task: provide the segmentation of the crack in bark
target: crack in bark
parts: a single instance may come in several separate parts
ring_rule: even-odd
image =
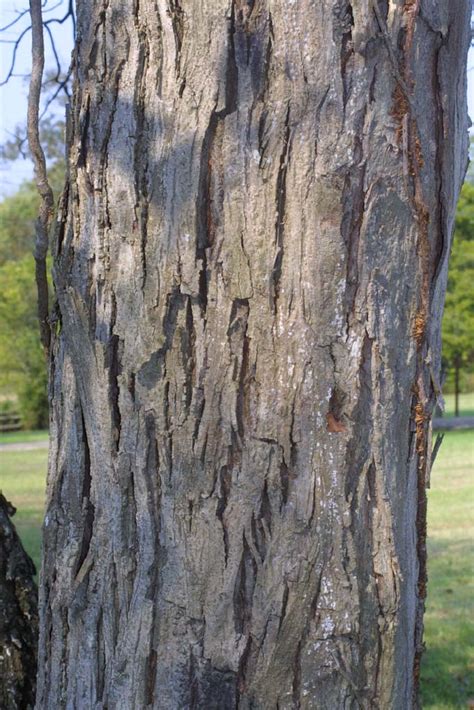
[[[100,194],[102,199],[103,223],[110,230],[112,227],[108,200],[107,179],[107,173],[109,165],[109,152],[108,148],[110,140],[118,102],[119,86],[123,69],[126,65],[128,59],[122,59],[119,63],[114,74],[112,76],[111,83],[113,87],[112,98],[112,106],[106,124],[103,141],[99,151],[99,155],[104,157],[98,169],[98,179],[100,187]]]
[[[184,415],[185,420],[189,416],[196,379],[196,350],[195,346],[196,340],[196,333],[193,316],[191,298],[188,296],[186,304],[186,327],[181,330],[181,353],[185,375],[184,390],[185,390]]]
[[[379,624],[379,629],[385,622],[385,617],[383,605],[380,595],[379,588],[379,580],[382,584],[381,576],[376,571],[374,566],[375,542],[375,536],[373,523],[374,513],[378,506],[376,483],[376,465],[372,459],[367,471],[367,487],[369,500],[367,505],[368,515],[368,527],[370,534],[370,554],[372,562],[372,571],[374,594],[378,608]],[[377,646],[377,653],[374,680],[371,684],[372,693],[371,698],[375,705],[378,694],[378,690],[380,670],[382,658],[382,644],[381,635],[377,634],[376,642]]]
[[[196,215],[196,261],[201,261],[201,266],[199,274],[199,296],[203,319],[205,320],[208,300],[208,250],[212,249],[215,235],[216,219],[222,208],[223,196],[220,192],[219,180],[214,187],[213,180],[214,158],[217,166],[221,163],[218,156],[214,156],[215,145],[220,145],[224,131],[225,118],[236,111],[237,107],[238,81],[238,71],[235,56],[234,36],[235,32],[235,25],[234,4],[232,10],[228,31],[228,47],[226,65],[225,94],[225,107],[218,112],[215,107],[211,113],[207,127],[204,134],[201,150]]]
[[[290,480],[292,477],[290,473],[289,469],[283,457],[282,458],[279,471],[280,479],[281,501],[280,510],[287,504],[288,500]]]
[[[227,527],[224,515],[227,506],[231,488],[232,474],[227,465],[225,465],[220,469],[219,480],[220,486],[218,502],[216,510],[216,516],[221,522],[223,533],[224,555],[224,564],[227,568],[229,546],[229,540]]]
[[[270,69],[273,55],[274,37],[273,25],[271,12],[268,10],[268,38],[265,57],[263,64],[263,75],[261,83],[261,89],[259,99],[262,105],[262,109],[260,115],[258,125],[258,151],[260,156],[259,163],[259,169],[264,166],[265,153],[268,143],[268,137],[265,141],[265,135],[267,127],[266,123],[268,116],[268,112],[265,108],[265,99],[268,93],[270,85]]]
[[[165,434],[167,446],[167,454],[168,458],[167,462],[168,474],[168,481],[171,482],[173,474],[173,440],[171,422],[169,408],[170,410],[169,401],[169,394],[170,384],[168,380],[165,383],[163,395],[163,405],[165,424]]]
[[[281,608],[278,629],[278,634],[280,633],[282,626],[286,616],[288,603],[289,593],[289,587],[287,582],[285,580],[284,585],[284,590],[281,604]]]
[[[286,181],[288,166],[290,160],[291,148],[290,107],[289,101],[288,103],[284,126],[283,145],[280,157],[279,168],[277,178],[275,199],[276,203],[275,237],[276,251],[270,279],[270,302],[273,313],[277,312],[284,251],[285,209],[286,205]]]
[[[252,637],[249,635],[245,648],[239,660],[239,662],[236,680],[236,710],[238,710],[242,696],[246,691],[248,682],[246,677],[249,665],[253,643]]]
[[[440,53],[446,42],[441,40],[436,55],[433,74],[434,94],[437,106],[436,137],[435,141],[436,145],[436,165],[435,174],[438,185],[437,193],[438,197],[436,202],[438,209],[438,214],[434,221],[439,225],[441,238],[434,256],[434,271],[431,283],[431,297],[432,297],[438,278],[449,252],[450,244],[450,235],[446,232],[445,196],[443,190],[443,183],[441,177],[444,174],[442,149],[444,136],[444,108],[439,73],[439,61]]]
[[[89,553],[93,530],[95,514],[95,508],[91,501],[91,482],[92,484],[90,450],[83,411],[81,408],[81,418],[82,438],[84,449],[82,496],[83,528],[82,533],[82,539],[79,553],[74,566],[73,577],[76,581],[78,579],[82,568]]]
[[[184,12],[180,4],[179,0],[169,0],[169,10],[168,10],[171,21],[175,43],[175,69],[176,77],[179,78],[181,73],[181,55],[184,32]]]
[[[251,623],[252,607],[252,598],[256,582],[257,570],[257,563],[249,545],[245,532],[243,532],[242,541],[242,548],[241,559],[234,587],[233,602],[234,629],[236,634],[241,635],[247,635],[249,631]]]
[[[161,546],[160,539],[161,517],[161,494],[160,463],[156,432],[155,414],[150,412],[145,415],[145,425],[148,444],[146,459],[145,473],[149,495],[149,507],[154,529],[154,542],[153,549],[154,557],[149,574],[150,581],[146,597],[153,602],[153,616],[150,633],[151,638],[150,649],[147,660],[146,668],[145,695],[150,705],[153,706],[155,694],[157,659],[156,643],[157,629],[157,606],[155,602],[158,595],[160,584],[160,556]]]
[[[347,397],[346,393],[336,384],[332,389],[331,395],[328,408],[328,412],[326,416],[327,424],[327,431],[335,433],[346,432],[347,428],[344,422],[344,408]]]
[[[86,98],[84,112],[79,123],[79,130],[81,134],[80,143],[80,147],[77,159],[76,166],[78,168],[85,168],[87,163],[87,151],[88,153],[87,141],[89,132],[91,108],[90,107],[90,98],[89,94]]]
[[[241,300],[234,300],[233,306],[233,310],[235,307],[236,313],[232,327],[236,327],[236,322],[238,318],[239,335],[242,343],[242,352],[240,360],[240,369],[238,381],[238,386],[236,402],[236,417],[239,437],[243,439],[245,432],[245,421],[249,415],[248,381],[249,365],[249,338],[247,334],[249,314],[249,302],[247,299]]]
[[[340,69],[342,85],[343,89],[342,94],[342,101],[344,120],[349,95],[352,87],[352,73],[347,70],[354,55],[352,32],[354,25],[354,21],[352,3],[347,0],[343,0],[343,2],[336,5],[333,11],[335,25],[333,31],[334,40],[340,45]]]
[[[142,28],[138,27],[139,50],[134,90],[134,108],[136,127],[136,134],[133,146],[134,152],[134,182],[136,198],[134,228],[140,230],[140,243],[142,266],[142,290],[145,286],[147,274],[146,251],[147,239],[149,202],[148,193],[148,177],[149,159],[146,144],[147,135],[146,106],[146,78],[148,67],[150,51],[147,34]]]
[[[146,662],[146,671],[145,694],[145,701],[149,707],[153,707],[155,698],[155,686],[157,662],[157,652],[155,649],[151,649]]]
[[[109,339],[105,354],[105,365],[109,374],[109,395],[112,430],[112,439],[115,444],[115,451],[119,451],[122,425],[119,401],[120,392],[119,379],[122,372],[122,364],[121,364],[123,348],[123,342],[117,335],[113,334]]]
[[[361,232],[366,206],[366,199],[365,180],[367,164],[365,160],[360,164],[359,160],[363,153],[362,141],[359,136],[355,135],[354,159],[355,165],[346,176],[342,200],[343,204],[347,206],[342,220],[341,232],[347,247],[346,274],[346,318],[347,330],[349,326],[350,315],[354,313],[357,290],[359,282],[360,267],[359,262],[360,258],[359,249]],[[360,124],[362,129],[365,119],[365,112]]]
[[[104,609],[100,608],[96,626],[97,652],[97,665],[96,669],[97,679],[97,698],[98,702],[102,702],[105,686],[105,678],[106,658],[103,635],[104,635],[103,610]]]
[[[301,662],[302,642],[302,638],[298,643],[292,666],[293,677],[292,684],[292,698],[295,709],[301,707],[300,697],[301,699]]]

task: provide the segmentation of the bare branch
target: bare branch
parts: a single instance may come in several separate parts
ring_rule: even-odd
[[[442,443],[444,438],[444,433],[440,434],[438,434],[431,455],[431,469],[433,466],[435,461]]]
[[[50,106],[55,100],[57,98],[61,91],[64,91],[69,100],[70,96],[68,85],[71,74],[71,67],[67,73],[64,79],[58,85],[54,93],[50,97],[47,101],[43,110],[39,118],[40,122],[44,118]]]
[[[36,226],[35,254],[36,270],[36,280],[38,296],[38,313],[40,324],[40,334],[43,347],[49,353],[50,339],[50,328],[48,316],[48,286],[46,262],[49,239],[49,229],[53,213],[54,203],[53,194],[47,176],[45,156],[39,139],[39,108],[44,66],[44,46],[42,12],[41,0],[30,0],[30,6],[32,37],[32,68],[29,94],[28,99],[27,130],[29,146],[34,165],[35,179],[38,191],[41,197],[41,203]]]
[[[59,0],[56,4],[48,8],[45,7],[46,3],[43,6],[43,15],[56,9],[62,5],[63,4],[63,0]]]
[[[48,25],[53,23],[62,24],[66,21],[71,17],[73,24],[74,30],[75,32],[75,19],[73,5],[73,0],[69,0],[68,7],[67,11],[63,17],[59,19],[54,17],[43,24]]]
[[[32,30],[31,26],[29,26],[23,30],[19,36],[15,41],[14,46],[10,68],[5,79],[0,83],[0,87],[1,86],[5,85],[13,75],[16,59],[16,54],[20,45],[21,41],[28,31]]]
[[[49,26],[55,23],[61,25],[69,19],[72,21],[73,34],[75,36],[76,21],[75,17],[73,0],[68,0],[66,13],[61,18],[52,18],[42,22],[48,33],[55,62],[57,71],[55,80],[59,82],[61,75],[61,64],[57,50],[53,34]],[[24,37],[31,29],[31,24],[28,27],[24,28],[17,38],[13,40],[5,39],[0,39],[0,44],[13,44],[13,49],[10,67],[4,80],[0,82],[0,86],[7,84],[10,78],[17,76],[14,72],[18,50],[21,42]],[[8,24],[0,29],[0,33],[7,30],[12,27],[28,13],[28,9],[18,13],[18,16]],[[41,7],[44,13],[50,13],[62,5],[64,0],[61,0],[47,9],[47,0],[43,0]],[[69,94],[66,83],[61,82],[61,86],[69,99]]]
[[[19,12],[16,18],[13,20],[8,24],[3,27],[0,28],[0,32],[4,32],[12,27],[28,13],[28,10],[24,10],[20,12]]]
[[[59,81],[61,73],[61,65],[59,57],[56,48],[53,36],[49,26],[45,23],[45,27],[48,33],[50,40],[51,48],[55,59],[56,65],[56,72],[55,81]]]

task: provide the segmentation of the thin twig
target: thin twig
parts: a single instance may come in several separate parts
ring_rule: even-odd
[[[47,178],[46,162],[39,135],[39,108],[44,66],[44,44],[41,0],[30,0],[30,7],[32,38],[32,67],[28,102],[27,125],[28,142],[34,165],[35,180],[41,199],[41,203],[36,224],[35,255],[36,269],[36,279],[38,299],[38,312],[41,342],[46,352],[49,352],[50,340],[50,328],[48,316],[49,307],[48,302],[48,285],[46,261],[49,239],[49,228],[53,214],[54,204],[53,194]]]
[[[9,29],[17,23],[24,15],[28,13],[28,9],[23,11],[19,12],[16,18],[6,25],[0,28],[0,33],[5,31]]]
[[[55,91],[49,98],[46,103],[44,108],[38,120],[41,121],[47,113],[50,106],[53,103],[63,89],[67,97],[69,100],[70,95],[68,87],[68,83],[71,75],[71,67],[67,73],[63,81],[59,83]],[[53,80],[56,82],[56,79]]]
[[[49,27],[45,23],[45,27],[48,33],[49,38],[51,47],[56,64],[56,74],[54,78],[55,81],[59,81],[61,73],[61,63],[57,51],[52,33]]]
[[[0,81],[0,86],[3,86],[7,84],[9,80],[13,75],[16,59],[16,54],[22,39],[31,28],[31,26],[24,29],[14,43],[14,47],[12,55],[12,59],[9,70],[5,79],[1,83]]]
[[[442,443],[444,438],[444,433],[440,434],[438,434],[431,454],[431,467],[433,467],[435,461]]]
[[[53,18],[45,22],[46,25],[53,24],[53,23],[62,24],[70,17],[72,18],[73,24],[75,27],[75,19],[73,5],[73,0],[70,0],[68,4],[68,9],[64,16],[60,19],[56,18]]]

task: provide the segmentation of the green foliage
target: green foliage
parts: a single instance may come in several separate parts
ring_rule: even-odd
[[[31,254],[20,259],[6,261],[0,267],[0,280],[2,287],[0,294],[0,360],[2,367],[0,374],[0,383],[4,388],[17,395],[20,413],[27,428],[39,428],[47,426],[48,416],[47,393],[47,378],[44,356],[39,340],[36,313],[36,296],[34,272],[34,260]]]
[[[33,252],[35,239],[35,223],[40,203],[35,184],[31,181],[24,183],[15,194],[4,199],[0,204],[0,316],[0,391],[7,393],[15,399],[15,407],[20,410],[25,428],[46,428],[48,423],[47,380],[46,363],[39,339],[39,329],[36,310],[37,301]],[[43,120],[41,127],[42,142],[49,165],[48,174],[54,194],[58,195],[62,188],[64,180],[64,122],[53,117]],[[18,127],[16,139],[0,146],[0,160],[13,161],[27,155],[23,127]]]
[[[0,266],[9,261],[14,261],[22,258],[26,253],[32,253],[34,244],[34,224],[38,210],[39,198],[31,183],[24,183],[20,188],[17,193],[3,200],[0,204]]]
[[[474,184],[466,182],[462,189],[456,216],[455,231],[449,271],[445,310],[443,322],[443,358],[446,368],[451,371],[455,368],[466,369],[474,360],[474,226]]]
[[[9,399],[0,399],[0,414],[9,414],[16,413],[17,407],[15,400]],[[0,435],[0,444],[1,442],[1,433]]]

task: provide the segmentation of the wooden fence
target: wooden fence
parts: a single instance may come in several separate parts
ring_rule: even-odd
[[[17,431],[22,429],[22,420],[21,415],[17,412],[11,411],[13,412],[6,412],[0,413],[0,432],[4,432]]]

